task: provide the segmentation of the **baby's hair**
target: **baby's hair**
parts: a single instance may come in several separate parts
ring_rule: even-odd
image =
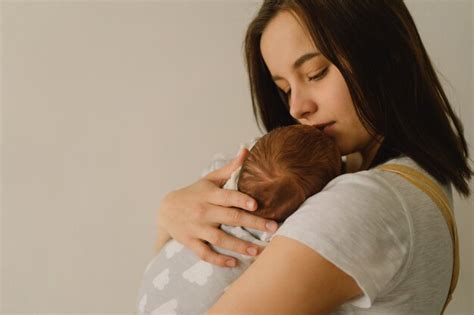
[[[252,214],[281,222],[297,209],[305,199],[318,192],[332,179],[341,173],[341,156],[335,142],[316,127],[304,125],[292,125],[277,128],[261,137],[251,150],[242,166],[237,184],[238,190],[254,198],[257,202],[259,208]]]

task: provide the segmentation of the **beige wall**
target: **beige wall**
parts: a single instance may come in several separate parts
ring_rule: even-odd
[[[2,0],[1,5],[1,188],[2,206],[1,313],[133,313],[139,280],[146,264],[153,254],[154,223],[158,202],[165,192],[189,183],[198,177],[215,152],[235,154],[239,143],[259,134],[252,116],[241,46],[244,30],[260,1],[30,1]],[[431,57],[441,74],[449,96],[464,122],[468,142],[474,143],[473,119],[472,40],[472,1],[412,1],[408,2]],[[462,271],[457,292],[447,314],[473,314],[472,199],[463,201],[455,199],[461,241]]]

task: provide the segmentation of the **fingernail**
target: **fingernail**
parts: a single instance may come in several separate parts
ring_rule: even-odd
[[[272,232],[276,231],[278,227],[276,223],[272,221],[273,222],[267,222],[266,225],[267,230],[271,231]]]
[[[227,266],[230,267],[235,267],[235,261],[233,260],[227,260],[226,263]]]
[[[247,201],[246,205],[248,210],[253,210],[255,206],[255,202],[252,200],[248,200],[250,201]]]
[[[248,253],[253,256],[255,256],[257,253],[258,252],[256,248],[252,247],[248,247],[250,248],[247,248],[247,253]]]

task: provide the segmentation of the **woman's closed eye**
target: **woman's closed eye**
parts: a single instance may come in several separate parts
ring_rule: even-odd
[[[325,68],[317,74],[313,76],[309,77],[308,76],[308,81],[317,81],[321,79],[325,76],[329,69],[329,66]],[[278,89],[286,96],[287,100],[291,94],[291,89],[286,92],[281,89]]]

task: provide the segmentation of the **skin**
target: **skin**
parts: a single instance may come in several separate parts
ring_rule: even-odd
[[[274,82],[284,92],[291,90],[289,97],[290,114],[302,124],[312,125],[335,121],[334,125],[325,132],[334,139],[343,155],[357,156],[349,162],[354,168],[365,169],[369,166],[379,147],[379,143],[372,138],[356,114],[347,85],[339,70],[321,55],[309,59],[296,70],[292,68],[293,63],[301,56],[307,53],[318,51],[306,30],[291,13],[282,11],[274,18],[263,32],[260,46],[264,60],[272,76],[281,77]],[[312,249],[292,239],[276,235],[255,262],[238,278],[209,311],[208,314],[324,314],[333,310],[347,301],[363,293],[352,278]],[[316,79],[309,79],[323,73]]]

